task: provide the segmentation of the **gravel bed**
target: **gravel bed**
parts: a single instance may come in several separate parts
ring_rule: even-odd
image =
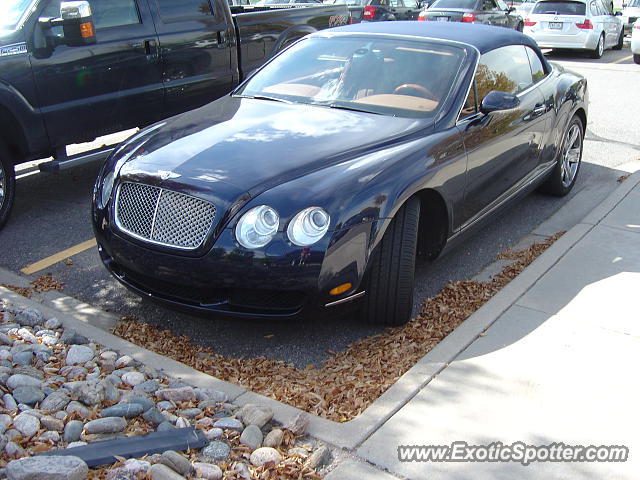
[[[246,405],[241,408],[229,402],[224,393],[212,389],[196,388],[180,380],[169,378],[149,365],[143,365],[131,358],[101,347],[71,329],[65,329],[58,319],[45,317],[39,310],[14,306],[0,298],[0,477],[12,480],[100,478],[110,480],[148,479],[157,480],[179,480],[184,478],[227,479],[266,479],[321,478],[332,458],[331,450],[305,436],[306,417],[300,416],[288,426],[275,425],[271,408],[261,405]],[[201,449],[184,452],[167,451],[137,459],[120,458],[113,465],[91,469],[77,456],[34,456],[40,452],[72,448],[87,444],[185,427],[193,427],[203,432],[209,443]]]

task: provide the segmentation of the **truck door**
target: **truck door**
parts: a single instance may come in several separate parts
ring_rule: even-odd
[[[30,59],[43,116],[51,143],[58,146],[91,139],[104,134],[152,123],[160,119],[162,109],[163,87],[158,52],[158,41],[154,25],[145,0],[90,0],[96,31],[97,44],[71,47],[63,45],[44,51],[33,52]],[[60,0],[46,0],[38,17],[59,17]],[[62,35],[62,27],[55,27],[53,33]]]
[[[223,8],[212,8],[225,4],[203,0],[148,0],[159,37],[161,61],[165,91],[163,115],[169,116],[198,107],[225,95],[235,86],[238,79],[234,72],[231,45],[235,44],[235,32]]]

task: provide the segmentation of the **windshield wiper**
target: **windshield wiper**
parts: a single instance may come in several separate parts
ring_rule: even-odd
[[[239,95],[234,95],[235,97],[244,98],[273,101],[285,103],[290,104],[294,102],[280,98],[261,95],[243,95],[237,94]]]
[[[358,112],[375,114],[378,115],[382,115],[381,113],[368,110],[361,109],[344,105],[337,104],[333,103],[311,103],[312,105],[316,105],[335,109],[339,109]]]

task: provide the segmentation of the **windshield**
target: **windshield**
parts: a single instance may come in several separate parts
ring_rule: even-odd
[[[475,8],[477,1],[475,0],[438,0],[428,8],[452,8],[467,9],[471,9]]]
[[[464,51],[458,47],[423,41],[348,36],[350,37],[312,38],[300,42],[270,62],[234,94],[241,96],[308,104],[404,117],[429,117],[434,116],[448,94],[461,65]]]
[[[33,0],[0,0],[0,29],[10,30],[15,29],[18,23],[21,19]]]
[[[535,5],[532,11],[533,14],[542,14],[565,15],[578,15],[582,16],[585,15],[586,9],[585,3],[568,1],[569,2],[559,2],[540,2]]]
[[[640,0],[630,0],[632,1],[628,1],[626,4],[627,7],[640,7]]]

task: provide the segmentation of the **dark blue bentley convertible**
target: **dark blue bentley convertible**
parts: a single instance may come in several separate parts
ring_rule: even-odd
[[[547,62],[533,40],[515,31],[479,25],[391,22],[353,25],[308,35],[271,60],[227,97],[145,129],[121,145],[106,162],[94,189],[93,221],[103,263],[118,280],[137,293],[175,307],[238,317],[282,318],[355,301],[362,321],[396,326],[410,319],[416,256],[432,258],[516,197],[538,187],[559,196],[572,189],[580,166],[588,103],[586,79]]]

